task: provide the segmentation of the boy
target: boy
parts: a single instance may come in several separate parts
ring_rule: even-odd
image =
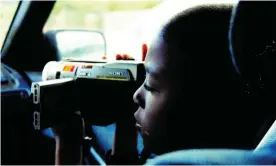
[[[181,149],[200,148],[233,148],[237,147],[242,148],[249,148],[254,147],[248,141],[247,137],[251,137],[255,134],[253,130],[246,130],[249,124],[243,122],[247,115],[240,114],[235,107],[239,100],[237,97],[240,92],[238,81],[232,66],[228,48],[228,40],[227,36],[232,5],[200,5],[188,9],[180,13],[171,19],[159,30],[148,51],[145,62],[146,78],[142,86],[138,89],[134,95],[134,102],[140,106],[133,116],[136,118],[130,117],[128,122],[116,122],[116,127],[114,145],[107,161],[108,164],[141,164],[153,153],[158,155],[164,153]],[[55,127],[56,141],[56,164],[81,164],[82,156],[82,150],[81,139],[83,136],[83,121],[79,118],[75,116],[75,120],[70,119],[69,124],[63,124],[63,126]],[[144,149],[141,160],[138,156],[136,145],[137,143],[135,126],[140,131],[143,137]]]

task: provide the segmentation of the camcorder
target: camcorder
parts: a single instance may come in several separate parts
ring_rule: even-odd
[[[119,61],[104,63],[73,62],[67,61],[51,61],[46,64],[43,70],[41,82],[33,82],[31,88],[31,97],[34,108],[33,117],[33,125],[35,130],[41,130],[52,126],[59,123],[79,110],[83,118],[90,124],[103,126],[111,124],[118,120],[123,120],[135,112],[135,105],[133,101],[133,95],[137,89],[143,82],[145,78],[145,71],[143,62],[127,61]]]

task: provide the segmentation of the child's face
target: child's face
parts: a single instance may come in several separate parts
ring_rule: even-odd
[[[171,102],[176,96],[178,88],[176,84],[173,84],[171,77],[174,73],[170,71],[168,65],[166,65],[168,61],[167,50],[166,44],[162,40],[157,38],[148,51],[147,56],[145,62],[146,74],[146,78],[143,84],[135,93],[133,97],[134,100],[139,106],[138,110],[135,112],[135,116],[137,123],[137,128],[141,130],[143,137],[144,144],[145,148],[149,148],[153,151],[158,153],[162,147],[165,140],[167,138],[165,129],[166,121],[166,112],[170,106]]]

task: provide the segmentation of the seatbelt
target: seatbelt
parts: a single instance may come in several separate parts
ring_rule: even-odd
[[[255,149],[254,152],[256,152],[260,150],[265,148],[267,149],[276,148],[276,119],[274,122],[263,138]]]

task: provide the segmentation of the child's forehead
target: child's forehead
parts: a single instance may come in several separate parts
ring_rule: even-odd
[[[168,44],[164,41],[162,31],[152,41],[145,59],[145,66],[149,66],[157,72],[159,72],[159,75],[162,75],[162,77],[173,74],[176,68],[179,68],[179,64],[181,66],[185,65],[181,62],[183,62],[182,56],[178,56],[178,54],[180,54],[176,48],[172,47],[174,50],[173,52],[171,49],[169,54]],[[173,44],[175,43],[171,43],[169,44]]]
[[[148,52],[145,59],[145,64],[148,66],[152,66],[152,68],[159,68],[164,67],[165,62],[166,62],[168,57],[166,55],[167,51],[167,47],[165,43],[161,40],[156,40],[156,42],[152,44],[149,48]]]

